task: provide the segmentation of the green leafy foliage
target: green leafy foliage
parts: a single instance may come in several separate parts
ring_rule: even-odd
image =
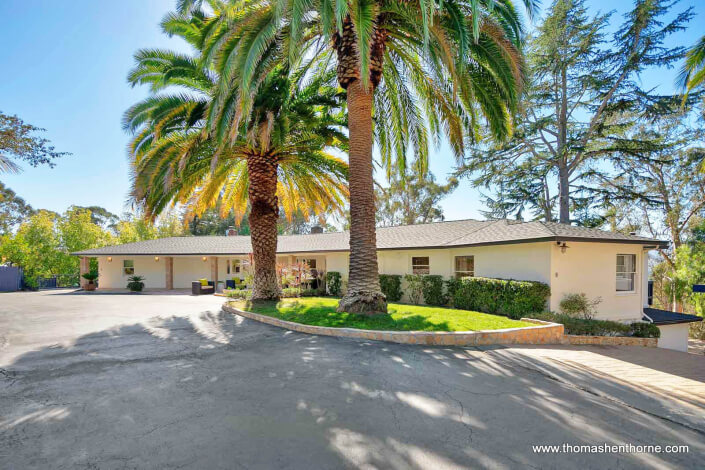
[[[252,291],[251,289],[224,289],[224,294],[229,298],[237,300],[247,300],[251,297]]]
[[[448,304],[448,299],[444,292],[444,284],[443,277],[439,275],[426,275],[422,277],[422,288],[424,303],[428,305],[439,306]]]
[[[47,139],[33,135],[36,132],[45,130],[26,123],[18,117],[6,115],[0,112],[0,172],[18,173],[21,169],[15,160],[23,161],[34,167],[44,164],[53,167],[55,159],[69,154],[65,152],[57,152]]]
[[[660,331],[657,326],[650,323],[637,322],[629,324],[625,324],[613,321],[578,318],[573,316],[562,314],[556,314],[548,312],[542,312],[544,313],[532,314],[531,318],[563,324],[565,328],[565,333],[570,335],[595,336],[626,336],[652,338],[656,338],[660,337]]]
[[[342,291],[342,277],[340,272],[334,271],[329,271],[326,275],[326,282],[327,292],[332,296],[337,297],[341,295]]]
[[[396,302],[400,300],[403,294],[401,286],[402,282],[402,275],[396,275],[380,274],[379,276],[381,289],[386,298],[387,302]]]
[[[587,296],[585,293],[569,293],[571,294],[566,294],[559,304],[560,312],[570,316],[588,319],[592,319],[597,311],[597,307],[602,301],[601,297],[591,300]]]
[[[96,271],[90,271],[92,272],[85,273],[81,276],[85,279],[92,283],[97,279],[98,279],[98,272]]]
[[[453,307],[495,314],[507,315],[511,318],[520,318],[526,315],[544,311],[546,307],[546,302],[550,295],[550,289],[547,284],[533,281],[521,281],[474,277],[469,277],[458,281],[454,280],[448,283],[448,291],[450,303]]]
[[[144,287],[144,276],[134,275],[129,277],[128,278],[127,288],[131,291],[134,292],[141,292]]]

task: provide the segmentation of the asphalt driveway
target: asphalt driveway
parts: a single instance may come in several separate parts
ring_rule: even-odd
[[[637,389],[594,371],[562,365],[526,348],[437,348],[311,336],[283,330],[220,312],[221,298],[180,295],[95,295],[54,292],[0,294],[0,468],[386,468],[401,469],[478,468],[698,468],[705,453],[705,411],[694,402],[671,405],[647,389]],[[532,444],[572,444],[690,445],[688,453],[533,453]]]

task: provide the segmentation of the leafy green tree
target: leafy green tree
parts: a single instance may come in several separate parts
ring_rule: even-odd
[[[65,152],[57,152],[47,139],[32,134],[44,130],[27,123],[18,117],[4,114],[0,111],[0,172],[16,173],[20,171],[20,167],[16,160],[23,161],[34,167],[44,164],[52,167],[56,164],[52,160],[69,154]]]
[[[8,234],[22,221],[34,213],[34,209],[13,191],[0,182],[0,235]]]
[[[359,313],[386,312],[386,302],[380,288],[377,263],[372,149],[374,139],[378,143],[383,163],[388,168],[405,167],[407,151],[413,149],[416,168],[423,173],[427,168],[428,140],[438,141],[445,134],[454,152],[461,157],[466,146],[479,138],[479,120],[485,117],[492,137],[503,138],[511,131],[511,118],[523,80],[520,47],[523,26],[512,0],[449,0],[441,2],[385,0],[342,0],[335,2],[320,0],[279,0],[274,2],[234,1],[215,7],[223,10],[204,47],[204,55],[213,60],[221,79],[211,112],[219,118],[211,121],[210,132],[217,134],[250,117],[254,93],[273,64],[312,59],[336,64],[338,83],[346,92],[349,135],[350,251],[348,288],[338,307],[340,311]],[[197,0],[180,1],[183,14],[197,12],[202,2]],[[535,2],[526,0],[531,8]]]
[[[84,209],[90,211],[91,215],[91,219],[93,223],[102,227],[108,229],[114,230],[116,225],[119,220],[119,216],[113,213],[102,207],[98,206],[72,206],[73,208],[80,209]]]
[[[624,153],[637,154],[651,151],[650,143],[624,137],[624,131],[636,120],[677,109],[680,98],[676,96],[660,96],[642,87],[640,77],[645,70],[659,67],[668,68],[683,55],[683,47],[666,47],[668,37],[684,28],[693,15],[691,9],[676,14],[672,20],[665,19],[672,14],[670,0],[638,0],[610,41],[607,35],[611,15],[590,15],[584,0],[556,0],[550,6],[546,17],[529,43],[528,52],[531,79],[517,119],[518,124],[513,139],[504,145],[478,151],[463,169],[465,174],[474,176],[477,183],[502,192],[495,200],[511,202],[507,207],[516,213],[529,209],[533,214],[547,220],[553,219],[553,195],[558,195],[558,221],[567,224],[571,222],[571,209],[578,211],[590,203],[590,179],[602,169],[598,162],[620,157]],[[546,182],[557,182],[557,190],[551,195]],[[525,191],[529,192],[523,202],[519,199]],[[518,185],[524,173],[527,179]]]
[[[132,84],[149,84],[155,93],[172,86],[186,87],[191,94],[154,94],[131,108],[125,115],[125,127],[136,133],[131,149],[134,172],[132,196],[148,217],[153,218],[174,202],[184,204],[189,214],[198,215],[220,203],[222,216],[233,211],[237,222],[247,214],[251,233],[255,271],[252,300],[279,298],[280,292],[276,271],[277,224],[280,207],[289,215],[299,211],[307,214],[342,210],[347,194],[345,183],[347,164],[327,152],[330,147],[345,148],[347,138],[340,128],[345,125],[339,115],[342,95],[328,83],[335,77],[332,73],[309,78],[301,71],[288,75],[287,65],[271,67],[259,82],[260,87],[252,96],[252,106],[247,120],[223,121],[214,109],[219,105],[220,72],[204,59],[208,51],[199,51],[216,31],[221,12],[216,9],[214,16],[197,9],[189,15],[168,15],[163,23],[165,32],[182,36],[200,53],[194,56],[186,56],[166,51],[141,51],[136,54],[137,65],[128,77]],[[218,132],[206,132],[212,120]]]
[[[377,189],[377,222],[383,226],[420,224],[444,220],[443,211],[439,204],[441,200],[458,187],[458,180],[452,176],[445,184],[437,184],[432,173],[420,174],[416,172],[407,172],[408,174],[401,176],[395,175],[387,188]]]
[[[93,223],[90,211],[73,207],[68,210],[62,216],[50,211],[39,210],[21,223],[15,234],[6,235],[0,238],[0,254],[5,261],[22,267],[28,284],[32,286],[36,284],[37,277],[66,276],[78,282],[79,260],[72,252],[108,245],[114,241],[112,235],[101,227]],[[95,260],[92,269],[98,269]]]

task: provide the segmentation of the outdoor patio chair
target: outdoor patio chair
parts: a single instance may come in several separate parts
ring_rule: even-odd
[[[207,286],[202,285],[200,281],[192,281],[192,295],[196,295],[215,294],[215,285],[213,281],[209,281]]]

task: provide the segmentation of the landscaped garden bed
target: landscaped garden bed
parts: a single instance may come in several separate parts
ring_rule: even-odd
[[[246,301],[234,301],[229,303],[237,309],[269,316],[287,321],[323,327],[352,328],[367,330],[406,331],[477,331],[529,327],[536,324],[500,316],[471,311],[440,307],[399,304],[388,304],[389,315],[367,316],[337,312],[338,299],[327,297],[306,297],[304,298],[286,299],[276,302],[254,304]]]

